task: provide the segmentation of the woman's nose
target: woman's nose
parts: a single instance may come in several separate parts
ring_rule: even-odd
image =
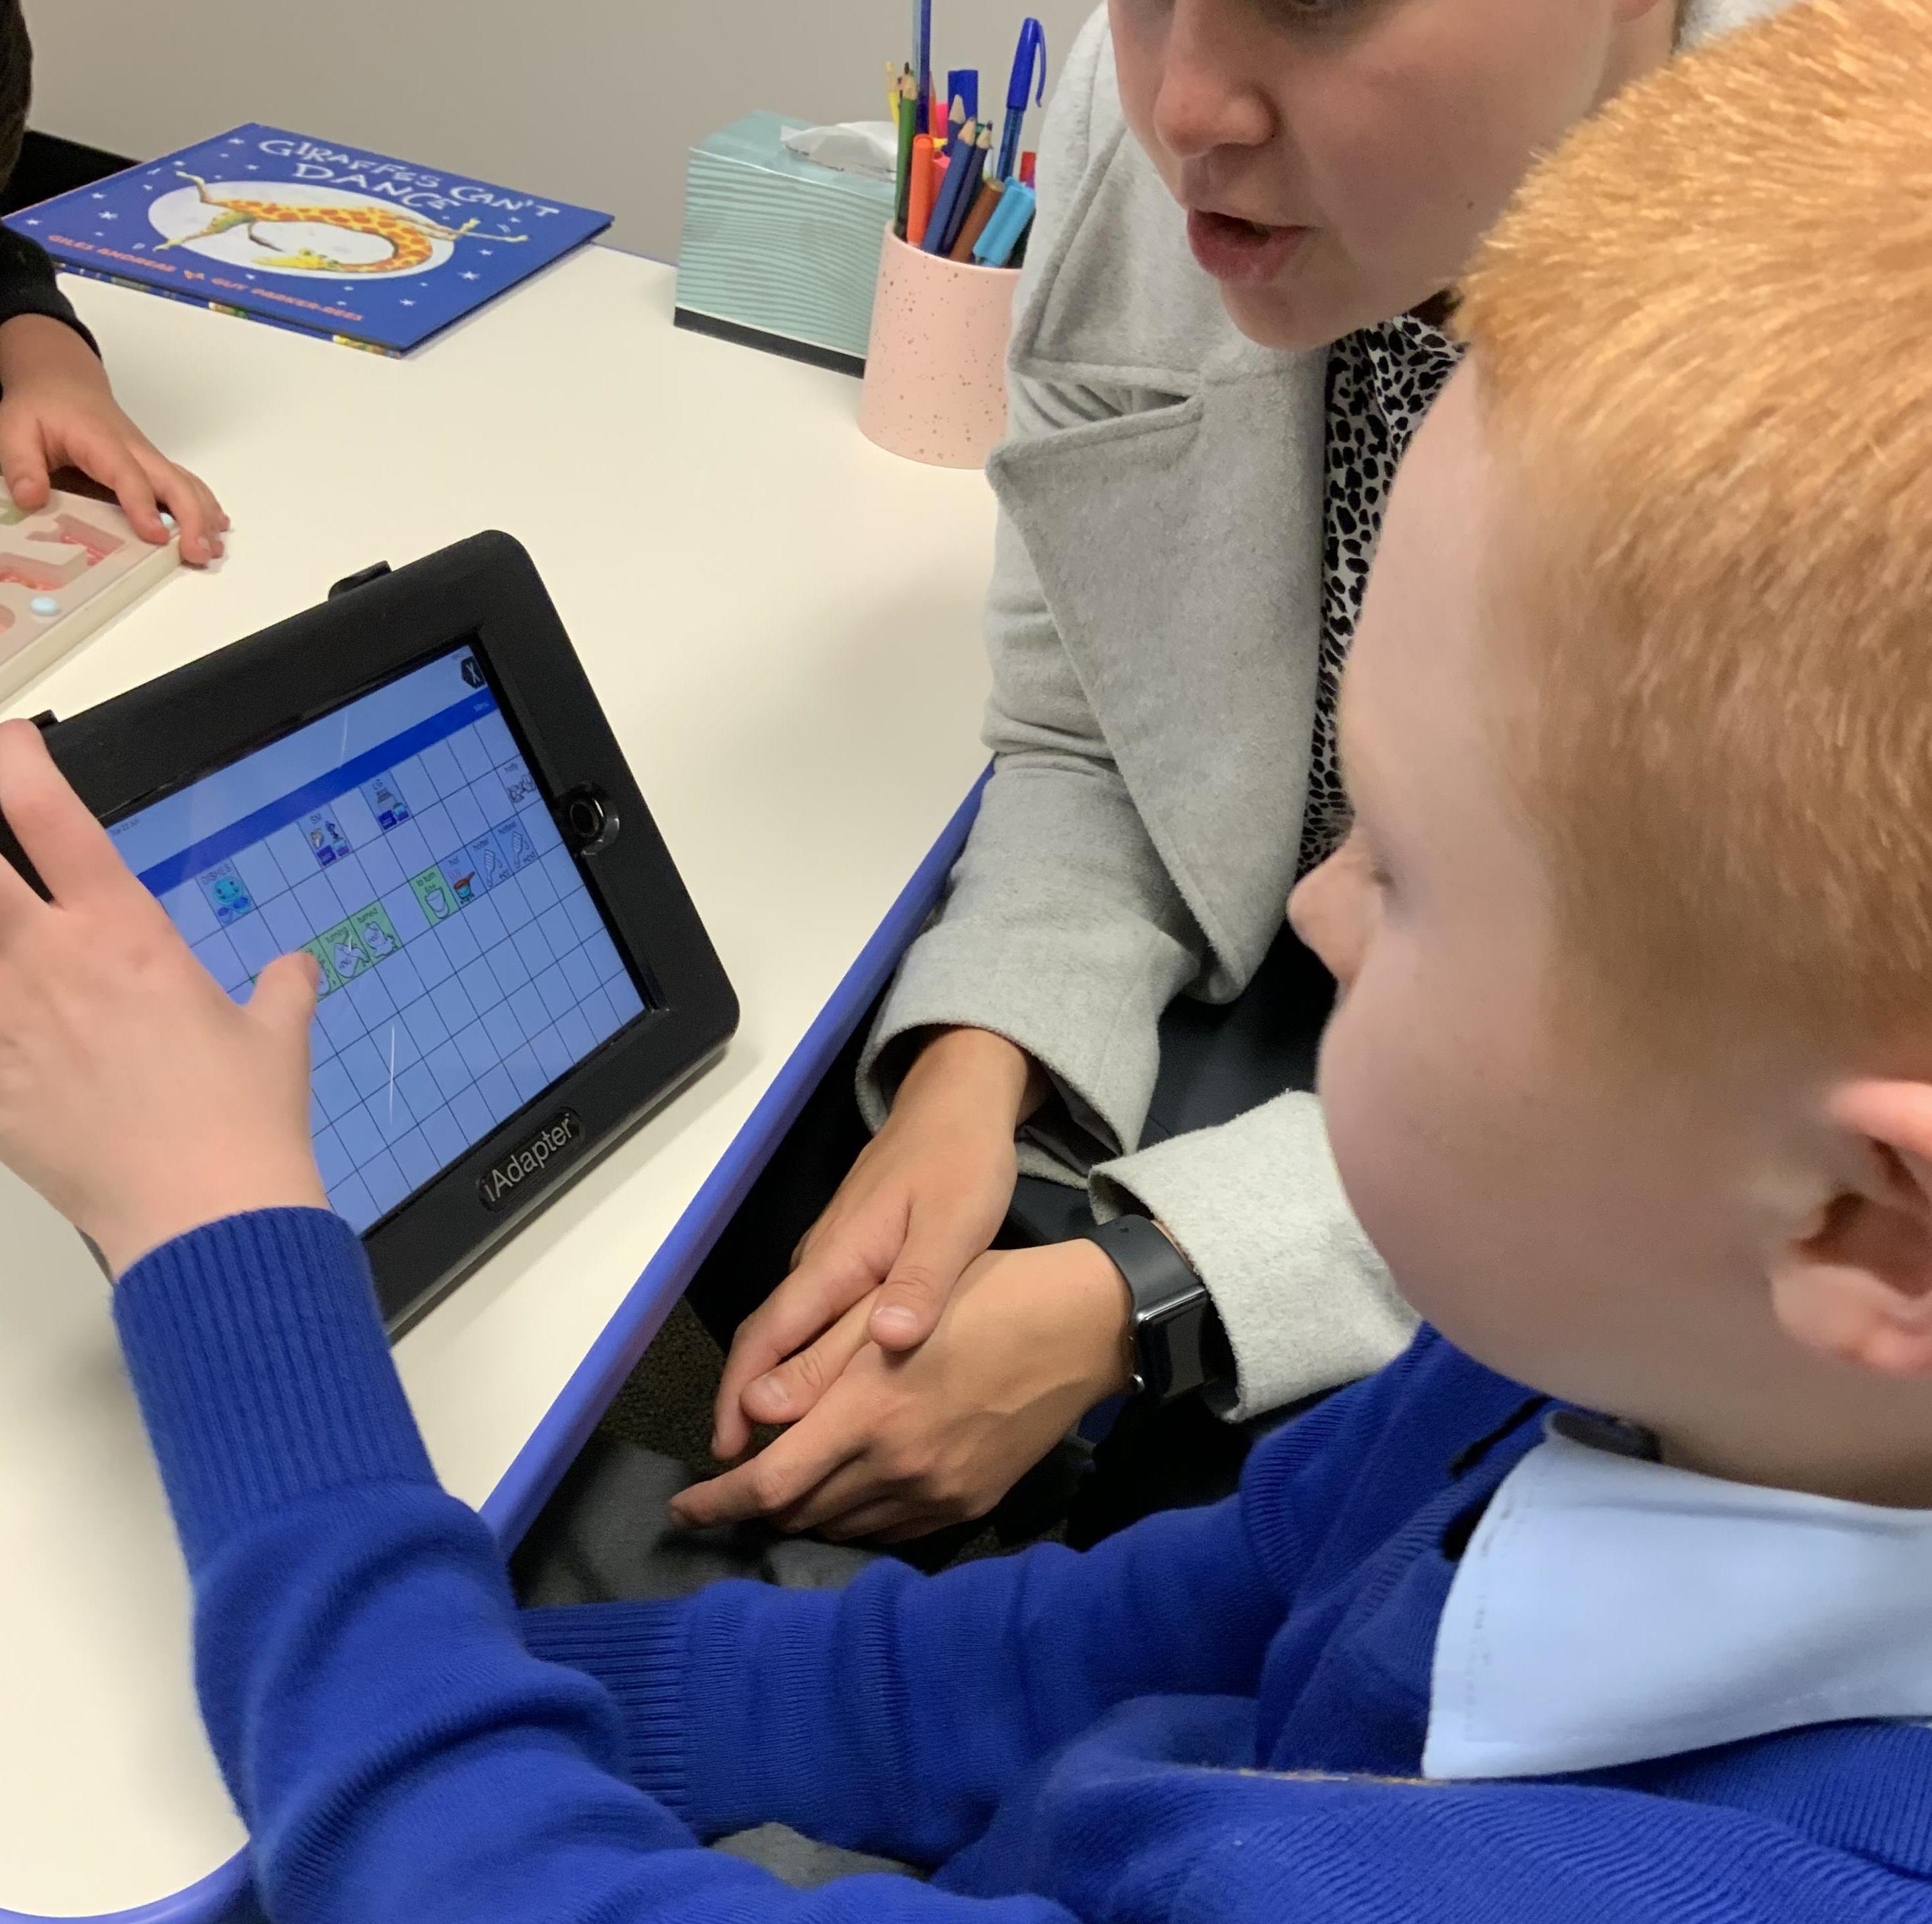
[[[1154,110],[1154,132],[1168,151],[1181,160],[1196,159],[1222,148],[1253,148],[1264,145],[1276,131],[1276,117],[1265,85],[1267,50],[1257,44],[1257,25],[1251,0],[1176,0],[1162,49],[1160,80]]]

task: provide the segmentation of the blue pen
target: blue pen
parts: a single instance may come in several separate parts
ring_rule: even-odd
[[[1033,219],[1037,200],[1034,191],[1015,182],[1006,187],[999,205],[974,249],[974,260],[988,267],[1004,267]]]
[[[1003,182],[1012,179],[1018,160],[1023,127],[1030,97],[1036,94],[1037,102],[1044,104],[1047,56],[1044,30],[1037,18],[1028,17],[1022,27],[1006,98],[1006,116],[1004,122],[996,177]]]

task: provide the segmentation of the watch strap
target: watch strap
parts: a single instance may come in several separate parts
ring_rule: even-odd
[[[1162,1403],[1211,1385],[1232,1382],[1232,1352],[1204,1283],[1162,1230],[1145,1216],[1129,1214],[1082,1232],[1105,1252],[1126,1280],[1132,1304],[1132,1328],[1136,1392]]]

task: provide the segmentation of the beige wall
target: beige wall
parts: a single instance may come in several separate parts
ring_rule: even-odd
[[[826,120],[884,117],[884,62],[907,58],[910,6],[902,0],[26,0],[36,47],[35,128],[141,158],[182,146],[242,122],[260,121],[611,211],[616,245],[668,260],[676,257],[686,149],[698,138],[754,107]],[[1018,22],[1029,11],[1042,20],[1055,68],[1091,6],[1086,0],[935,0],[935,58],[947,66],[980,65],[983,98],[1002,101]]]

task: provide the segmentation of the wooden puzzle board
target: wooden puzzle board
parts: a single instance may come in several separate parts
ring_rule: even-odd
[[[117,506],[57,488],[40,511],[22,511],[0,489],[0,701],[9,698],[179,566],[178,537],[158,548],[140,539]]]

